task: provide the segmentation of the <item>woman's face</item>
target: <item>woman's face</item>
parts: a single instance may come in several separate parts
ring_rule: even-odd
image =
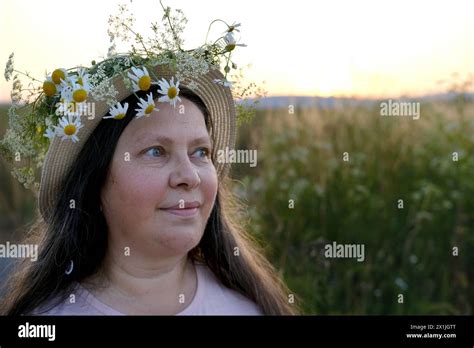
[[[109,229],[109,246],[123,248],[130,247],[130,254],[139,249],[141,253],[146,253],[172,256],[185,254],[199,243],[215,200],[218,185],[216,171],[210,157],[211,151],[211,141],[207,131],[203,114],[196,105],[183,97],[181,106],[174,108],[168,103],[156,103],[158,111],[154,111],[150,116],[132,120],[120,137],[114,154],[106,182],[101,193],[103,210]]]

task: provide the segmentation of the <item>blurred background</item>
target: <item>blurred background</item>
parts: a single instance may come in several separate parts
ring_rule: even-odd
[[[336,1],[330,4],[316,1],[243,1],[238,4],[213,1],[194,2],[182,0],[164,4],[183,9],[189,20],[188,29],[191,47],[203,41],[209,21],[216,18],[242,22],[241,41],[249,46],[235,53],[236,62],[253,63],[248,74],[257,83],[263,81],[268,93],[258,106],[256,117],[240,129],[237,148],[258,150],[258,164],[254,169],[247,164],[233,165],[234,191],[248,207],[248,229],[262,243],[269,257],[296,296],[305,314],[474,314],[474,78],[474,28],[472,24],[472,4],[467,1],[412,2]],[[118,1],[83,1],[80,9],[72,2],[47,1],[35,2],[3,0],[0,5],[0,26],[2,37],[0,60],[6,62],[10,53],[15,52],[15,67],[43,79],[45,70],[87,63],[107,53],[108,43],[106,28],[108,15],[115,11]],[[10,165],[0,158],[0,243],[20,241],[37,214],[35,197],[12,177]],[[334,242],[365,244],[365,262],[358,262],[354,259],[329,259],[324,256],[324,245]],[[380,104],[388,99],[420,103],[420,118],[380,116]],[[162,15],[157,1],[134,1],[131,9],[148,23]],[[10,84],[1,79],[0,88],[0,138],[7,127]],[[4,282],[12,260],[0,257],[0,285]],[[71,24],[73,15],[82,20],[81,25]],[[404,294],[404,304],[398,303],[398,294]],[[453,247],[459,247],[459,256],[453,256]],[[350,161],[343,161],[344,152],[349,154]],[[398,199],[403,199],[403,210],[398,207]],[[458,153],[458,161],[453,161],[453,152]],[[294,207],[289,209],[289,200],[294,200]]]

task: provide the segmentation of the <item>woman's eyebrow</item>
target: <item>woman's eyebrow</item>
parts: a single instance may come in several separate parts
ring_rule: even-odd
[[[209,136],[204,136],[196,138],[189,142],[189,145],[193,146],[195,145],[202,144],[206,144],[211,145],[211,140],[210,142]]]
[[[174,143],[173,139],[167,136],[163,135],[157,135],[152,133],[146,132],[144,133],[137,133],[135,137],[135,143],[141,144],[145,144],[150,142],[157,141],[161,143],[161,144],[168,145]]]

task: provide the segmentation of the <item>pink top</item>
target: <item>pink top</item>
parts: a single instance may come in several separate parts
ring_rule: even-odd
[[[182,311],[176,315],[263,315],[261,309],[253,302],[235,291],[224,286],[215,276],[206,265],[196,263],[197,283],[197,287],[195,295],[191,303]],[[71,304],[68,298],[63,302],[45,312],[38,310],[32,312],[33,315],[126,315],[114,309],[102,302],[80,284],[76,282],[75,302]]]

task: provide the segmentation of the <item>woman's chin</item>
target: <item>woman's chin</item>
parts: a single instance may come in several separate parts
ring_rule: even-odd
[[[157,242],[161,248],[167,250],[171,253],[178,254],[184,254],[188,252],[198,245],[203,234],[196,231],[196,227],[188,226],[190,227],[172,227],[166,230],[166,232],[162,232],[156,237]]]

